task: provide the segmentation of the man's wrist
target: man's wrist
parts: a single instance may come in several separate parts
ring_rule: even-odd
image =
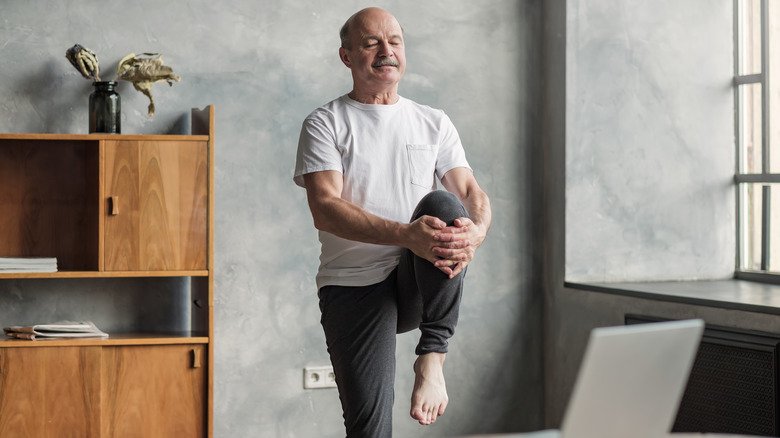
[[[484,223],[478,222],[474,222],[474,224],[477,228],[478,229],[479,241],[476,245],[481,245],[481,244],[485,239],[487,234],[488,228]]]
[[[393,245],[405,248],[409,248],[410,244],[408,236],[409,236],[409,231],[411,227],[411,224],[402,223],[398,222],[392,222],[392,226],[393,230],[391,234],[393,239],[390,243]]]

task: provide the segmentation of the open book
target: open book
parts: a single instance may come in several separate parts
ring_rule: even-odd
[[[42,324],[30,326],[10,326],[3,329],[8,337],[33,340],[38,339],[65,338],[109,338],[108,334],[98,329],[94,323],[88,321],[80,322],[63,321],[50,324]]]

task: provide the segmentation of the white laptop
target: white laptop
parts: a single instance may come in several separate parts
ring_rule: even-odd
[[[540,438],[657,438],[667,436],[675,419],[681,397],[689,375],[704,328],[704,321],[697,319],[600,328],[592,330],[575,386],[564,417],[561,431],[551,430],[523,434],[503,435],[507,437]]]
[[[703,320],[687,320],[592,329],[590,338],[572,395],[562,424],[561,433],[564,438],[659,438],[668,434],[674,421],[702,334],[704,326]]]

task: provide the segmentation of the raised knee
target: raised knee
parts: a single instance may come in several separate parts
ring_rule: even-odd
[[[422,200],[420,201],[420,205],[431,203],[449,203],[460,204],[460,202],[456,195],[452,193],[445,190],[436,190],[430,192],[424,196]]]
[[[423,215],[435,216],[449,224],[457,218],[467,216],[466,210],[461,202],[455,194],[442,190],[437,190],[428,193],[420,201],[415,211],[414,219]]]

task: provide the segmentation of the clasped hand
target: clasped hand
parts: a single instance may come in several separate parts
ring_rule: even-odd
[[[468,218],[459,218],[455,220],[452,226],[447,226],[446,223],[435,217],[429,216],[423,216],[411,223],[412,244],[409,248],[417,255],[431,262],[450,278],[457,276],[470,262],[474,257],[476,250],[485,238],[485,233],[480,227]]]

